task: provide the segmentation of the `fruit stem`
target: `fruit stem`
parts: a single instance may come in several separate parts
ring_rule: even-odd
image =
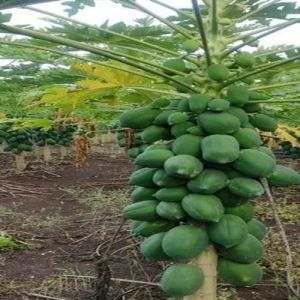
[[[71,23],[79,25],[96,30],[102,32],[115,36],[121,37],[122,38],[139,44],[156,50],[165,53],[169,54],[176,57],[176,56],[179,57],[178,53],[158,46],[157,45],[145,42],[129,36],[106,29],[100,27],[94,26],[84,22],[76,20],[51,12],[36,8],[37,7],[22,7],[22,8],[33,11],[59,19],[64,20]]]
[[[283,23],[275,28],[273,29],[256,36],[247,41],[240,44],[231,48],[224,52],[222,57],[224,58],[225,57],[239,49],[243,47],[268,35],[276,32],[287,27],[299,22],[300,20],[300,18],[296,18]]]
[[[49,34],[33,30],[0,24],[0,28],[8,32],[27,36],[56,43],[69,46],[74,48],[83,50],[115,60],[148,72],[159,76],[165,78],[182,86],[194,92],[199,92],[196,88],[191,87],[191,86],[180,81],[167,75],[162,72],[137,63],[124,58],[104,50],[100,48],[95,47],[82,43],[72,40],[56,36],[50,35]],[[157,65],[157,69],[161,67]]]
[[[204,26],[202,18],[200,11],[200,8],[197,0],[191,0],[192,2],[194,12],[197,22],[198,27],[201,37],[204,50],[206,58],[207,64],[208,67],[211,63],[210,53],[209,52],[207,40],[204,28]]]
[[[164,7],[174,11],[175,12],[179,15],[185,16],[186,17],[192,20],[195,20],[194,16],[191,14],[184,12],[184,11],[174,7],[168,4],[162,2],[158,0],[150,0],[150,1],[160,5]]]
[[[193,35],[189,31],[182,27],[178,25],[176,25],[166,19],[161,17],[155,13],[143,6],[132,0],[125,0],[127,1],[122,0],[118,0],[116,1],[122,4],[126,4],[128,7],[128,4],[153,17],[171,28],[176,32],[180,33],[180,34],[189,39],[193,39]]]
[[[217,13],[218,15],[217,8],[217,0],[212,0],[212,33],[213,35],[217,35],[218,33],[218,18]]]
[[[271,89],[279,87],[287,86],[292,85],[296,85],[300,84],[300,81],[294,81],[292,82],[287,82],[278,84],[274,84],[265,86],[260,86],[251,88],[250,90],[254,91],[259,90]]]
[[[244,15],[238,19],[237,18],[237,22],[241,22],[248,19],[252,16],[263,10],[276,3],[277,2],[281,1],[279,0],[274,0],[266,4],[259,7],[259,8]]]
[[[222,86],[224,87],[236,82],[245,78],[250,77],[253,75],[261,73],[266,71],[283,65],[300,59],[300,55],[298,55],[288,59],[273,63],[270,64],[262,68],[260,68],[254,71],[246,73],[245,74],[228,81]]]
[[[193,295],[184,297],[183,300],[217,300],[217,254],[213,246],[209,246],[209,247],[197,257],[191,260],[190,264],[197,266],[202,269],[204,277],[204,282],[201,288]]]
[[[9,45],[19,47],[36,49],[38,50],[45,51],[57,54],[63,56],[73,57],[73,58],[84,61],[91,62],[91,63],[103,66],[121,71],[122,71],[133,74],[143,77],[148,78],[152,80],[156,80],[158,78],[149,75],[125,68],[96,60],[91,59],[66,52],[50,48],[43,47],[34,45],[33,44],[19,43],[7,41],[2,41],[1,39],[0,44]]]

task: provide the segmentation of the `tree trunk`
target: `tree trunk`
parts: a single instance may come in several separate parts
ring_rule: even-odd
[[[67,151],[66,147],[62,146],[60,146],[60,159],[63,160],[64,160],[67,155]]]
[[[44,156],[44,160],[47,164],[48,163],[51,161],[52,157],[51,152],[51,148],[48,146],[44,146],[43,152]]]
[[[216,300],[217,298],[217,255],[215,250],[213,246],[209,246],[202,254],[195,258],[190,261],[191,264],[198,266],[202,269],[204,276],[204,282],[201,288],[193,295],[184,297],[183,300]]]
[[[26,163],[24,154],[17,154],[19,155],[15,155],[15,164],[16,172],[18,173],[22,173],[25,169],[27,164]]]

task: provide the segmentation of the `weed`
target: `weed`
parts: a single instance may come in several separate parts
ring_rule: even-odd
[[[234,300],[237,294],[237,293],[236,289],[232,288],[219,288],[218,291],[218,295],[217,299],[220,300]]]
[[[12,210],[4,206],[0,206],[0,217],[4,217],[8,215],[10,215],[14,212]]]
[[[119,189],[115,190],[103,190],[102,188],[98,188],[88,191],[75,188],[65,188],[64,191],[69,194],[78,199],[79,203],[83,204],[91,209],[91,211],[96,213],[103,212],[101,213],[115,212],[116,210],[120,211],[130,199],[129,190],[128,188]]]
[[[3,232],[1,233],[0,231],[0,252],[11,251],[15,250],[19,250],[28,248],[28,245],[19,241],[15,240],[12,236],[8,235]]]
[[[60,215],[56,214],[51,216],[46,216],[34,215],[35,214],[28,216],[25,217],[24,215],[24,220],[21,226],[22,229],[31,228],[41,229],[42,228],[48,228],[62,224],[64,222],[64,218]]]

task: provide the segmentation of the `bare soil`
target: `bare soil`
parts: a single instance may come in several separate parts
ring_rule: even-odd
[[[127,185],[127,179],[133,168],[126,156],[120,156],[113,158],[103,155],[92,155],[82,168],[76,169],[71,160],[57,161],[47,166],[40,164],[30,164],[23,174],[16,174],[8,168],[9,163],[5,160],[0,167],[0,231],[13,236],[22,249],[0,253],[0,300],[39,299],[69,300],[82,299],[104,300],[108,288],[108,299],[141,300],[159,300],[166,299],[157,286],[164,264],[150,263],[145,261],[138,251],[138,240],[130,236],[130,227],[126,222],[122,227],[121,209],[130,199],[130,189]],[[289,293],[285,285],[283,272],[268,264],[268,258],[264,263],[268,267],[264,282],[254,287],[236,290],[220,283],[220,299],[250,300],[287,300]],[[299,240],[298,230],[300,226],[289,215],[284,222],[290,238],[296,245]],[[289,192],[291,196],[286,203],[299,203],[299,191],[294,189]],[[276,261],[278,244],[274,244],[274,248],[268,249],[268,255],[273,255]],[[267,216],[265,221],[276,231],[272,218]],[[283,196],[280,190],[275,193],[277,197]],[[110,254],[110,260],[104,260],[106,254]],[[287,159],[284,164],[290,164]]]

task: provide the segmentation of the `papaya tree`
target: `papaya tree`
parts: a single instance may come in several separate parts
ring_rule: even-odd
[[[136,168],[128,182],[135,187],[132,196],[133,203],[124,208],[123,214],[126,219],[134,220],[132,230],[135,235],[145,238],[141,244],[141,253],[151,261],[177,261],[163,272],[161,286],[168,296],[208,300],[216,299],[216,276],[235,286],[249,286],[257,283],[263,278],[262,269],[258,263],[263,251],[262,240],[266,233],[266,226],[254,217],[254,210],[251,200],[266,193],[271,200],[270,186],[283,187],[300,183],[300,175],[295,171],[279,164],[271,150],[264,146],[260,132],[276,132],[277,121],[266,114],[266,107],[273,103],[295,103],[300,100],[296,98],[283,99],[281,94],[268,95],[268,88],[265,84],[267,74],[296,64],[300,57],[294,46],[267,53],[256,51],[260,39],[299,22],[299,10],[294,2],[243,0],[206,0],[201,5],[195,0],[191,0],[192,8],[178,9],[158,0],[150,0],[175,12],[174,16],[163,18],[137,1],[131,0],[113,0],[124,7],[142,12],[162,23],[156,36],[144,19],[144,31],[131,32],[124,23],[110,28],[105,24],[95,26],[39,9],[26,7],[31,10],[55,18],[56,22],[65,22],[78,31],[69,34],[59,30],[55,32],[38,31],[4,24],[0,25],[1,30],[53,43],[60,49],[43,49],[70,56],[69,49],[79,49],[106,59],[103,63],[115,68],[114,61],[118,61],[122,69],[143,76],[151,76],[152,84],[131,86],[133,90],[146,90],[150,94],[160,93],[161,97],[149,104],[124,113],[120,117],[120,125],[127,130],[118,137],[125,142]],[[297,295],[291,274],[287,271],[287,283],[291,290]],[[88,34],[97,35],[98,45],[88,43]],[[169,85],[174,89],[158,89],[157,84]],[[286,81],[283,86],[292,86],[299,83],[295,81]],[[281,87],[283,83],[274,83],[271,88]],[[245,46],[253,47],[250,53],[244,50]]]

